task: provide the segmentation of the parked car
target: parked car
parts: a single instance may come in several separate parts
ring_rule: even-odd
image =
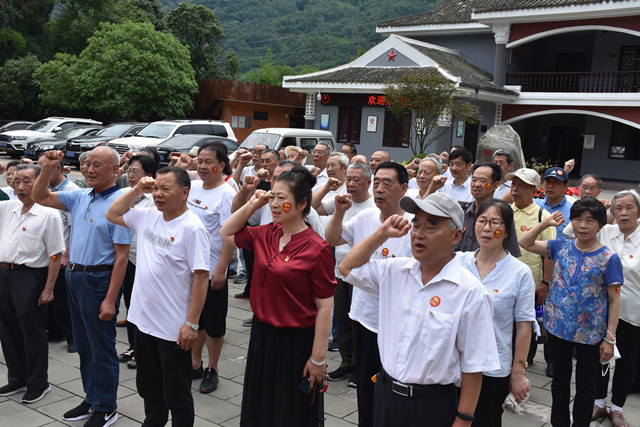
[[[329,131],[308,129],[290,128],[264,128],[253,131],[243,142],[239,147],[249,150],[258,144],[262,144],[277,151],[285,148],[289,146],[297,146],[309,152],[307,159],[308,164],[311,160],[311,153],[318,142],[325,142],[330,145],[331,151],[335,151],[335,142],[333,134]]]
[[[25,156],[33,160],[37,160],[43,152],[54,150],[64,150],[66,144],[70,138],[86,135],[93,135],[102,129],[102,126],[82,126],[68,129],[60,132],[49,138],[38,139],[26,144],[25,152]]]
[[[131,150],[135,152],[145,147],[157,145],[171,137],[179,135],[190,134],[198,134],[225,137],[237,141],[237,139],[229,123],[217,120],[164,120],[151,123],[144,128],[134,137],[115,139],[109,142],[109,146],[113,147],[121,154]]]
[[[171,157],[174,153],[178,154],[187,153],[196,155],[200,147],[209,142],[219,141],[223,143],[227,148],[229,156],[236,151],[240,144],[233,140],[228,138],[205,135],[191,134],[187,135],[179,135],[171,138],[155,146],[149,147],[156,150],[160,157],[160,165],[165,166],[169,164]]]
[[[127,138],[135,135],[149,123],[131,122],[123,122],[121,123],[114,123],[107,126],[102,129],[94,135],[81,136],[72,138],[67,141],[65,148],[65,161],[70,164],[79,165],[78,157],[84,152],[89,151],[97,146],[105,144],[117,138]]]
[[[1,122],[0,123],[4,123],[0,128],[0,133],[13,130],[20,130],[25,129],[29,126],[35,123],[31,121],[12,121],[4,122],[5,121]]]
[[[52,136],[61,131],[71,128],[81,126],[101,126],[102,123],[94,120],[78,118],[54,117],[50,117],[39,121],[22,130],[7,131],[0,134],[0,150],[5,150],[12,158],[18,158],[24,155],[24,151],[27,143],[37,139],[52,137]]]

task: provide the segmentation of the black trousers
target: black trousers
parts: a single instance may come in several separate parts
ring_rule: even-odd
[[[65,270],[61,267],[58,275],[56,279],[56,283],[54,289],[54,300],[48,304],[47,323],[47,330],[49,336],[66,338],[67,343],[73,344],[73,335],[69,307],[65,276]]]
[[[42,391],[48,387],[48,344],[46,331],[47,315],[47,305],[37,306],[38,299],[45,285],[48,272],[47,268],[22,270],[0,270],[0,340],[8,371],[8,383],[16,385],[26,385],[29,391]]]
[[[374,425],[374,384],[371,379],[375,375],[381,371],[381,365],[377,340],[377,334],[372,332],[363,326],[358,322],[353,322],[354,328],[353,334],[355,351],[356,364],[355,369],[357,385],[358,423],[359,427],[370,427]]]
[[[130,306],[133,287],[135,275],[136,267],[131,261],[128,261],[125,274],[123,281],[123,292],[125,305],[128,311]],[[129,344],[129,349],[135,350],[135,335],[136,327],[128,321],[126,325],[127,331],[127,336]]]
[[[611,402],[620,407],[624,406],[636,369],[635,363],[640,343],[640,328],[620,319],[616,331],[616,336],[617,346],[621,356],[615,363],[615,370],[613,378]],[[596,392],[596,398],[601,399],[606,398],[609,379],[609,372],[604,376],[598,376]]]
[[[334,301],[334,307],[337,324],[337,341],[339,352],[341,356],[341,367],[351,370],[355,368],[353,336],[353,322],[348,315],[351,305],[353,286],[337,277],[337,286],[335,290]]]
[[[576,391],[573,408],[573,427],[589,427],[591,420],[591,416],[595,399],[597,376],[601,374],[602,365],[599,361],[599,344],[593,345],[576,343],[561,339],[549,333],[548,344],[551,348],[551,352],[554,369],[552,384],[552,400],[551,423],[553,427],[570,427],[569,405],[570,401],[570,384],[572,373],[572,353],[574,345],[576,350]]]
[[[492,377],[483,375],[482,380],[482,385],[476,409],[474,414],[476,418],[471,427],[502,427],[502,415],[504,411],[502,405],[509,392],[509,388],[510,376],[502,377]]]
[[[243,256],[245,265],[245,269],[247,278],[247,281],[245,285],[244,292],[245,294],[250,295],[251,282],[252,278],[252,274],[255,256],[254,251],[246,249],[241,249]]]
[[[457,393],[442,397],[433,397],[411,398],[400,395],[392,391],[390,386],[383,382],[380,375],[375,385],[375,404],[374,427],[381,427],[450,427],[454,422],[457,409],[458,399]],[[360,382],[357,387],[360,388]]]
[[[145,419],[142,425],[146,427],[164,426],[167,422],[170,410],[172,415],[172,427],[193,426],[194,420],[194,404],[191,392],[191,377],[192,373],[191,352],[181,350],[175,342],[168,341],[143,333],[136,328],[136,354],[137,370],[136,383],[139,395],[144,399]]]

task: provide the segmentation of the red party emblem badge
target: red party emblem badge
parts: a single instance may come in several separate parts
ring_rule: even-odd
[[[387,256],[389,253],[389,252],[388,248],[383,248],[382,253],[383,256]]]
[[[498,294],[499,293],[498,289],[494,289],[493,292],[494,294]]]
[[[631,259],[633,259],[633,255],[630,254],[629,257]]]
[[[282,207],[282,210],[285,212],[289,212],[291,209],[291,204],[289,202],[285,202]]]
[[[620,293],[621,289],[621,286],[619,285],[615,287],[617,288],[615,289],[616,293]]]
[[[430,301],[430,305],[433,307],[437,307],[440,304],[441,300],[438,296],[433,296]]]
[[[26,229],[25,227],[22,227],[22,230],[23,232],[27,230]]]
[[[500,230],[495,230],[493,233],[494,237],[497,238],[501,237],[502,235],[502,231]]]
[[[527,231],[527,229],[525,225],[523,225],[520,227],[520,231],[525,232]]]
[[[559,175],[563,175],[563,171],[562,170],[558,170],[557,173]]]
[[[289,256],[287,256],[284,261],[287,262],[290,260]]]
[[[58,256],[57,255],[53,255],[52,257],[51,255],[51,261],[56,262],[58,260]]]
[[[170,237],[170,241],[173,242],[175,241],[175,238],[174,237]]]

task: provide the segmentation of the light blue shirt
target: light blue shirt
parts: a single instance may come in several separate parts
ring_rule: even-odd
[[[500,362],[500,369],[483,373],[485,375],[495,377],[505,377],[510,374],[513,361],[512,342],[513,326],[514,322],[531,321],[537,327],[535,319],[535,283],[530,268],[525,264],[509,254],[498,262],[495,267],[481,282],[491,297],[493,309],[493,324]],[[476,252],[456,252],[460,264],[480,280],[480,276],[475,261]]]
[[[557,238],[567,239],[566,238],[563,233],[564,228],[569,224],[570,220],[570,211],[573,203],[569,201],[564,195],[562,201],[557,204],[553,206],[549,203],[547,198],[541,199],[534,199],[537,205],[548,211],[549,213],[553,213],[557,211],[561,212],[565,219],[565,222],[561,225],[556,227],[556,234]]]
[[[459,186],[455,185],[453,178],[447,180],[442,188],[438,190],[451,196],[460,202],[473,202],[474,200],[470,189],[471,177],[468,177],[464,183]]]
[[[115,253],[114,244],[131,244],[132,231],[124,227],[109,222],[104,215],[112,203],[124,192],[116,185],[100,193],[94,195],[93,187],[69,192],[56,192],[61,203],[66,206],[71,215],[70,262],[86,265],[113,265],[115,261]]]

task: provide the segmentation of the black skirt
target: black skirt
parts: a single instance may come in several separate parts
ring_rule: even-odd
[[[316,427],[324,425],[323,402],[323,393],[304,394],[299,388],[302,381],[304,367],[311,354],[315,331],[315,327],[301,329],[295,328],[278,328],[259,321],[254,315],[252,325],[244,383],[240,426],[245,427],[288,427]]]

